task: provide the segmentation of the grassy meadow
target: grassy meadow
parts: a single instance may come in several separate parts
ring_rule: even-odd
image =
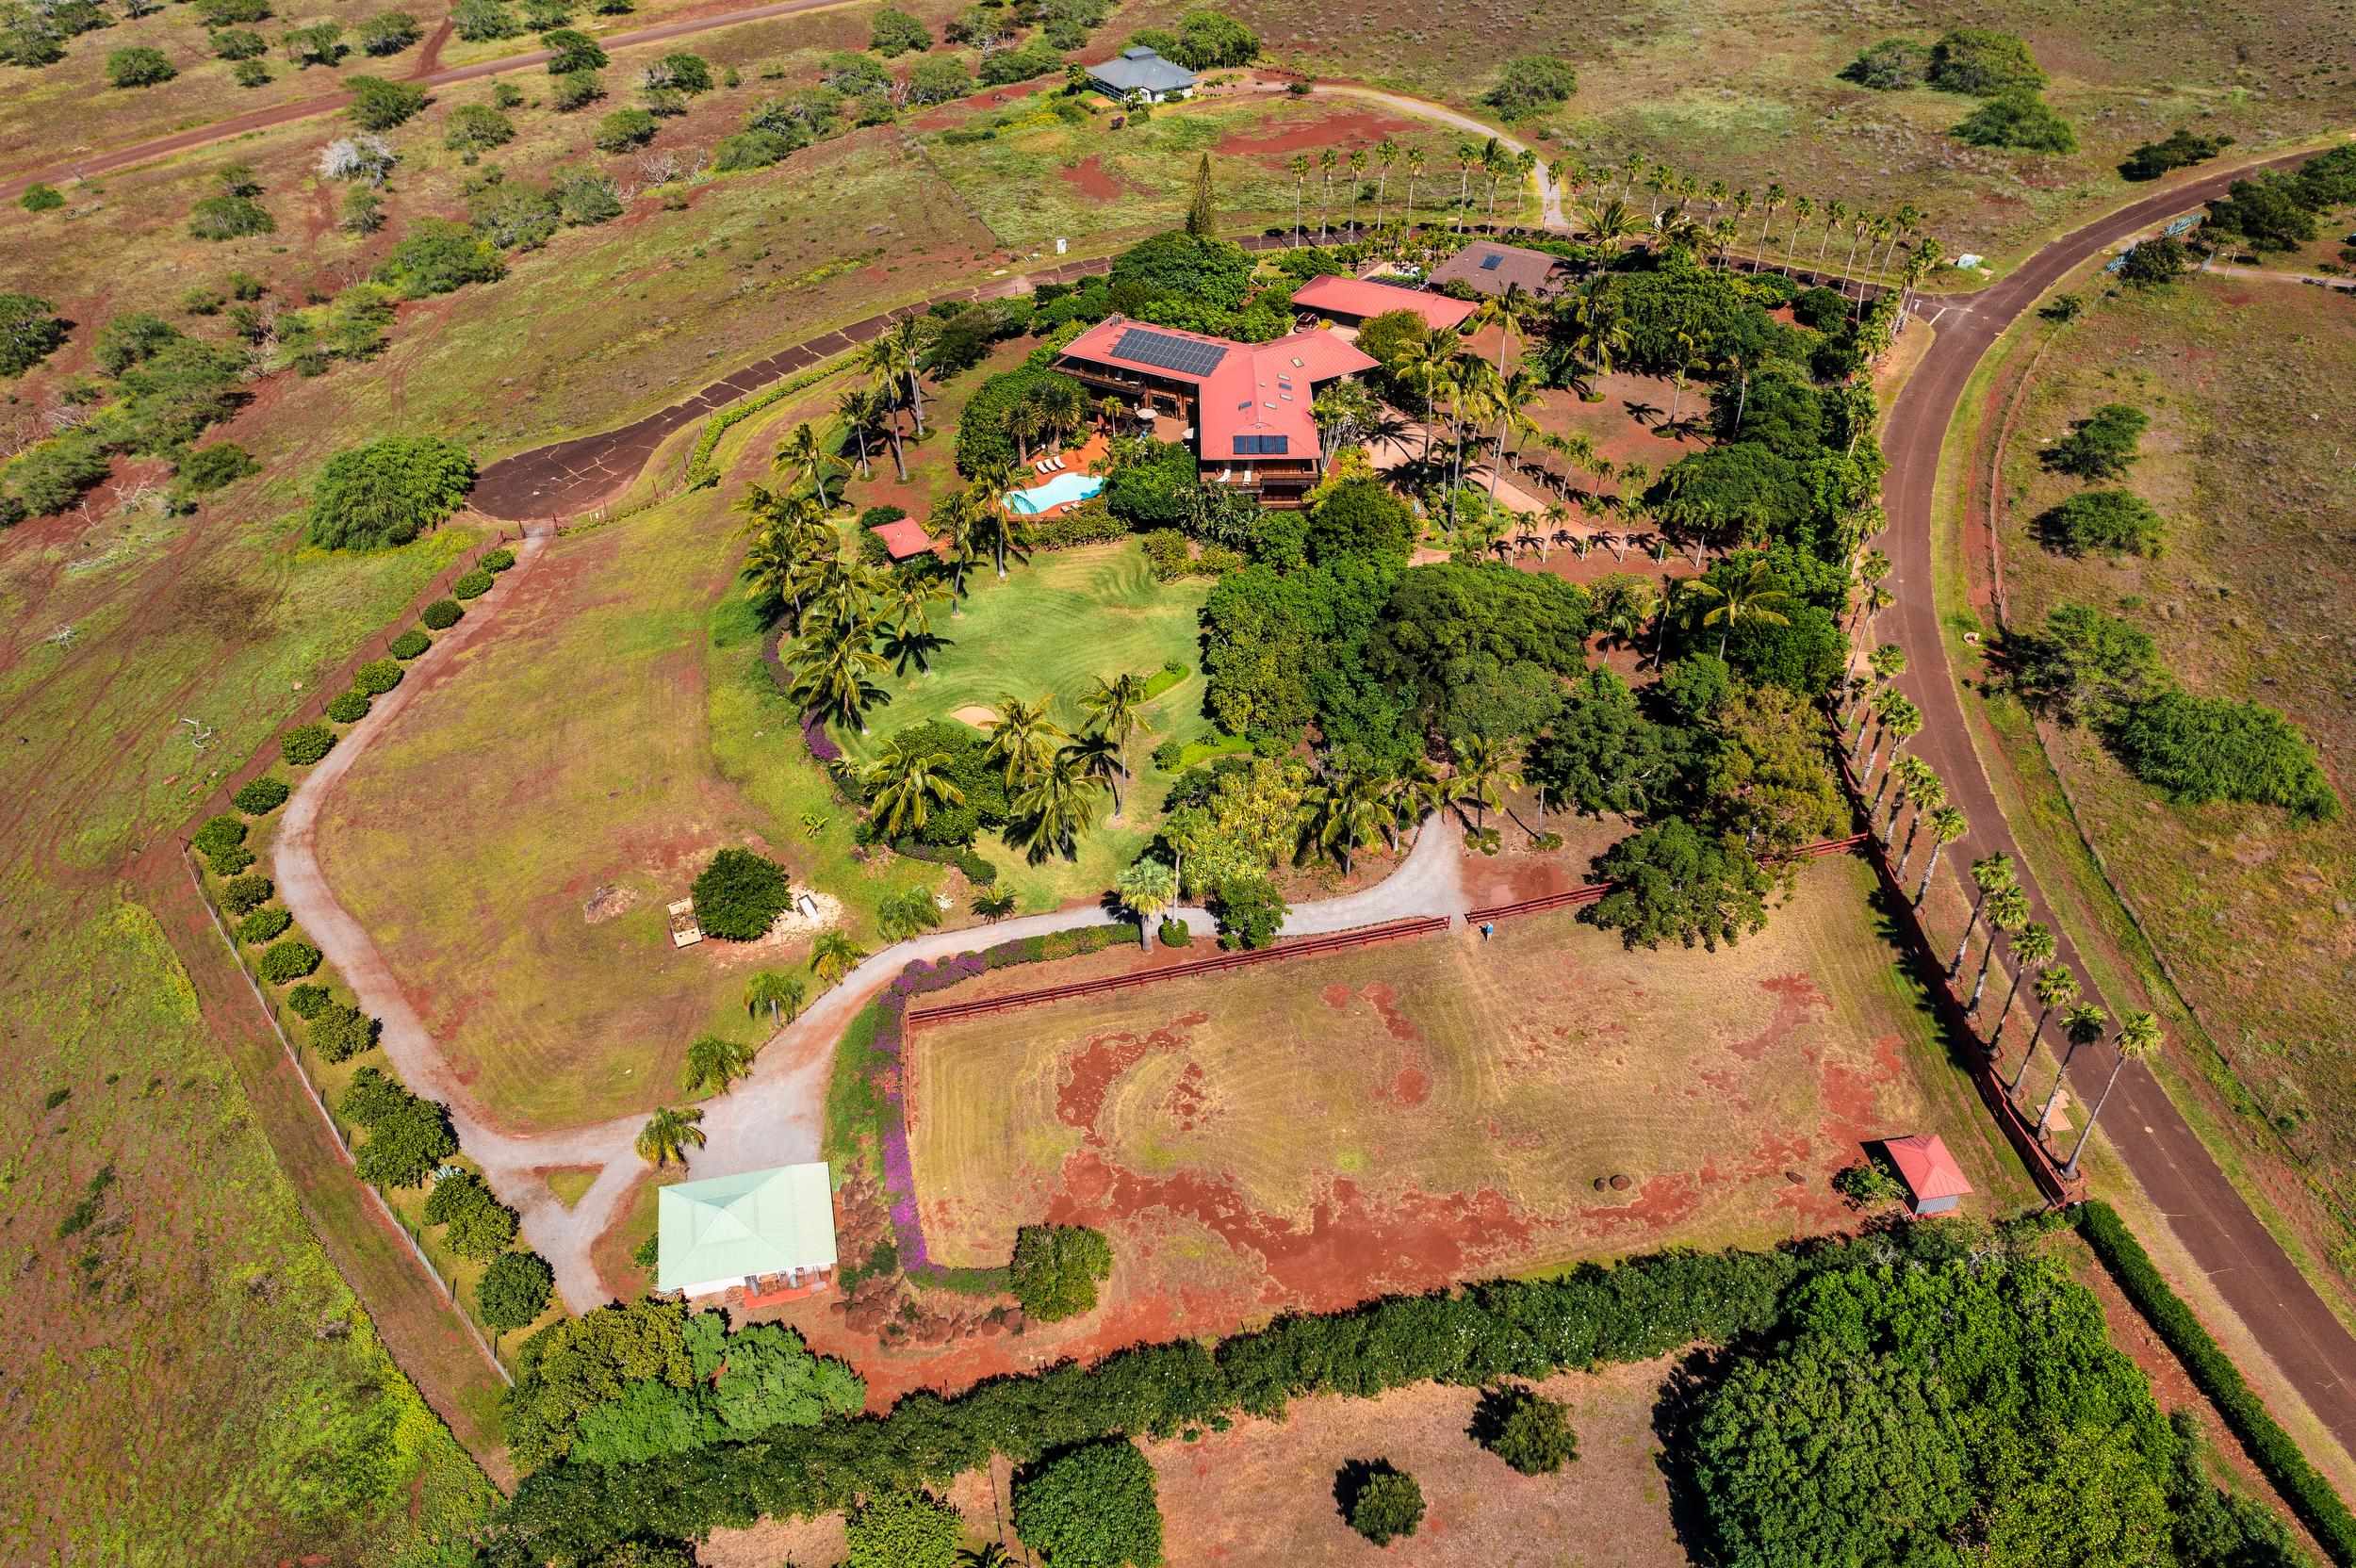
[[[2346,301],[2287,282],[2205,277],[2161,294],[2109,298],[2047,347],[2017,412],[2007,457],[2003,556],[2012,622],[2033,628],[2054,603],[2073,598],[2126,616],[2155,637],[2163,662],[2195,693],[2261,701],[2286,712],[2314,737],[2343,796],[2350,789],[2356,714],[2347,678],[2351,593],[2321,520],[2356,514],[2356,487],[2327,408],[2356,366],[2356,330]],[[2170,1051],[2190,1079],[2216,1079],[2243,1108],[2238,1135],[2264,1163],[2288,1166],[2288,1178],[2264,1184],[2347,1282],[2356,1263],[2356,1081],[2339,978],[2356,940],[2347,910],[2356,895],[2356,836],[2348,817],[2308,825],[2258,806],[2173,807],[2135,779],[2086,730],[2047,731],[2047,751],[2075,818],[2174,980],[2147,974],[2151,991],[2181,990],[2222,1058],[2192,1030],[2177,1029]],[[2097,405],[2113,400],[2145,409],[2152,422],[2125,483],[2168,520],[2165,553],[2155,559],[2064,556],[2040,546],[2033,519],[2077,485],[2041,470],[2037,447]]]
[[[1756,1246],[1848,1222],[1828,1177],[1860,1157],[1859,1141],[1926,1129],[1945,1135],[1979,1192],[1976,1211],[2007,1214],[2034,1196],[1923,1013],[1921,994],[1877,926],[1870,869],[1847,858],[1811,864],[1765,933],[1715,955],[1632,953],[1566,914],[1503,923],[1490,941],[1444,936],[920,1029],[907,1050],[911,1152],[931,1255],[949,1265],[989,1266],[1006,1257],[1016,1227],[1048,1217],[1151,1231],[1165,1214],[1225,1240],[1185,1266],[1224,1280],[1264,1253],[1284,1290],[1300,1253],[1362,1248],[1381,1284],[1412,1289],[1443,1282],[1404,1266],[1453,1215],[1458,1267],[1513,1271],[1672,1245]]]

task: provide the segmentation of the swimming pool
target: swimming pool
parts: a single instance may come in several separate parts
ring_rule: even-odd
[[[1010,510],[1019,514],[1036,515],[1060,505],[1092,498],[1104,488],[1102,477],[1076,473],[1062,473],[1055,476],[1039,485],[1008,492],[1005,498]]]

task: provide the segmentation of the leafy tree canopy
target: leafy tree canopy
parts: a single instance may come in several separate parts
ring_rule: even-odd
[[[1012,1490],[1016,1529],[1023,1542],[1042,1554],[1055,1568],[1153,1568],[1163,1561],[1163,1533],[1153,1470],[1133,1443],[1124,1438],[1086,1444],[1047,1460],[1016,1478]]]
[[[925,1493],[892,1491],[869,1497],[847,1519],[845,1568],[956,1568],[963,1528],[962,1517],[955,1507]]]
[[[2046,86],[2047,76],[2036,61],[2027,42],[2015,35],[1986,28],[1959,28],[1943,35],[1930,49],[1929,85],[1950,91],[1988,99],[2015,90],[2033,93]]]
[[[2075,555],[2094,553],[2159,555],[2166,525],[2158,512],[2140,497],[2122,489],[2102,489],[2076,493],[2035,518],[2033,526],[2049,547]]]
[[[1685,820],[1673,818],[1647,827],[1615,844],[1593,863],[1596,880],[1616,883],[1613,891],[1581,910],[1580,919],[1603,928],[1619,931],[1628,947],[1656,948],[1668,939],[1714,951],[1721,941],[1732,944],[1742,935],[1763,930],[1772,879],[1736,837],[1711,837]]]
[[[2059,155],[2072,153],[2078,148],[2073,126],[2029,89],[2011,89],[1987,100],[1954,128],[1953,135],[1972,145]]]
[[[2128,708],[2107,739],[2135,776],[2184,804],[2227,800],[2282,807],[2300,818],[2322,821],[2338,815],[2339,803],[2310,740],[2281,712],[2264,705],[2171,691]]]
[[[400,437],[384,437],[331,457],[315,486],[309,522],[309,537],[314,544],[329,548],[383,548],[405,545],[452,514],[474,484],[475,467],[466,450],[438,436]]]
[[[1103,1233],[1088,1227],[1045,1224],[1020,1227],[1010,1265],[1010,1285],[1027,1318],[1042,1322],[1054,1322],[1090,1312],[1098,1302],[1096,1285],[1109,1277],[1112,1262],[1110,1244]]]
[[[692,890],[698,926],[707,934],[728,940],[750,941],[763,937],[791,903],[791,883],[782,866],[752,851],[733,846],[720,849],[695,881]]]

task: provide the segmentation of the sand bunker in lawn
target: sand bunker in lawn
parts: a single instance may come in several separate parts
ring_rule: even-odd
[[[1858,1157],[1860,1141],[1936,1123],[1986,1190],[1993,1163],[1872,926],[1866,868],[1844,859],[1809,867],[1766,934],[1727,951],[1637,953],[1563,915],[1502,925],[1494,939],[1445,937],[1217,975],[918,1031],[908,1052],[914,1170],[932,1256],[957,1266],[1004,1263],[1018,1225],[1046,1218],[1103,1225],[1197,1282],[1253,1276],[1266,1303],[1321,1305],[1479,1273],[1684,1243],[1760,1245],[1846,1221],[1827,1177]]]

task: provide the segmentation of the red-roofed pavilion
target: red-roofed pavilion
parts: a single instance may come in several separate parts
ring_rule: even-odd
[[[1920,1217],[1955,1211],[1960,1198],[1973,1191],[1940,1135],[1918,1134],[1886,1140],[1885,1149],[1913,1195],[1912,1213]]]

